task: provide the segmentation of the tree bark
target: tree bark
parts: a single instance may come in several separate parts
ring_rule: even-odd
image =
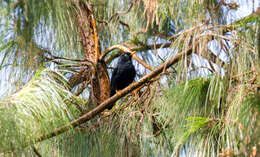
[[[101,51],[100,50],[100,44],[98,38],[98,34],[96,25],[96,21],[95,21],[92,8],[88,5],[87,1],[86,3],[80,2],[82,1],[77,1],[76,3],[78,11],[77,18],[77,25],[79,34],[81,39],[81,43],[84,51],[85,57],[86,60],[92,63],[92,66],[87,70],[91,71],[91,76],[87,76],[91,78],[91,87],[90,102],[96,106],[105,100],[110,97],[110,82],[105,62],[101,61],[98,59],[100,55]]]

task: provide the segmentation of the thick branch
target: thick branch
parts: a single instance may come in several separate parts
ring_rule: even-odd
[[[185,55],[190,55],[192,52],[192,46],[189,47],[189,48],[180,53],[176,55],[171,59],[165,63],[161,65],[153,71],[148,74],[141,79],[137,82],[131,84],[120,92],[119,92],[113,96],[106,100],[98,106],[92,110],[73,121],[69,124],[63,126],[57,129],[49,134],[40,136],[39,139],[35,140],[38,142],[46,139],[51,138],[64,132],[68,130],[72,127],[76,127],[85,122],[93,118],[115,102],[122,97],[126,95],[144,84],[148,82],[153,78],[160,74],[161,73],[167,68],[168,68],[172,65],[177,62]],[[196,46],[198,43],[197,41]]]

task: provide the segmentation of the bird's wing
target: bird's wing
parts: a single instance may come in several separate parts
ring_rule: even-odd
[[[118,68],[115,68],[112,73],[111,82],[111,88],[114,89],[115,89],[116,81],[117,74],[118,70]]]

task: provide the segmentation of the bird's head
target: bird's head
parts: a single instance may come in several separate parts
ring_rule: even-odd
[[[135,53],[135,52],[131,54],[129,53],[124,53],[120,56],[119,61],[119,62],[123,62],[132,61],[132,55],[136,54]]]
[[[119,62],[126,62],[130,60],[131,62],[131,55],[129,54],[125,54],[125,53],[121,55],[119,59]]]

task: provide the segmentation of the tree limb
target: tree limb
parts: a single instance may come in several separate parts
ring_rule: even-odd
[[[114,45],[111,47],[105,50],[100,57],[99,60],[104,60],[105,56],[110,52],[115,49],[118,49],[126,53],[128,53],[132,54],[133,52],[133,50],[132,49],[120,44],[118,45]],[[152,71],[153,69],[153,68],[142,60],[137,56],[135,54],[132,56],[133,58],[134,59],[141,64],[146,68]]]
[[[103,102],[92,110],[78,118],[74,120],[69,124],[63,126],[50,133],[45,135],[41,135],[36,141],[37,142],[43,141],[43,140],[51,138],[60,134],[63,133],[68,130],[72,127],[76,127],[85,122],[92,119],[93,118],[115,102],[122,97],[126,95],[139,87],[148,82],[153,78],[155,77],[164,71],[164,69],[168,68],[172,65],[179,61],[184,55],[190,55],[192,52],[192,46],[191,46],[187,49],[186,49],[180,53],[177,54],[172,58],[168,61],[161,65],[157,68],[148,74],[146,75],[138,81],[129,85],[129,86]],[[196,45],[198,44],[198,40],[195,44]]]

